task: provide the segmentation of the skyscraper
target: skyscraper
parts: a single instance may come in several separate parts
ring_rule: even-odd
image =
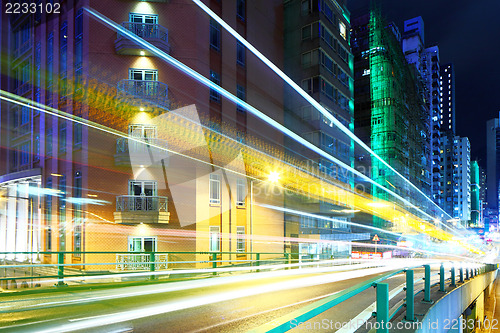
[[[422,94],[424,88],[414,69],[409,66],[402,51],[400,42],[401,36],[395,24],[386,24],[377,10],[373,10],[370,14],[353,19],[353,34],[352,41],[355,60],[355,133],[369,145],[373,151],[392,166],[405,178],[421,189],[426,195],[430,195],[430,176],[429,172],[430,158],[427,142],[429,136],[427,120],[428,114]],[[373,179],[382,186],[394,189],[405,198],[420,198],[409,184],[373,157],[360,151],[355,155],[359,166],[371,166]],[[375,197],[386,198],[386,193],[378,188],[373,188],[372,192]],[[386,222],[375,219],[374,223],[381,227],[389,227]],[[427,205],[427,200],[421,199],[419,205]]]
[[[353,130],[353,79],[352,54],[350,50],[350,14],[346,7],[346,0],[328,0],[324,1],[310,0],[291,0],[284,3],[285,70],[289,76],[317,101],[333,116],[349,130]],[[285,125],[315,145],[349,166],[354,164],[353,144],[351,139],[291,88],[285,87]],[[287,216],[287,234],[296,237],[300,234],[305,235],[315,235],[323,239],[338,239],[353,240],[348,224],[340,223],[326,223],[305,217]],[[306,149],[297,148],[294,142],[290,140],[288,145],[290,151],[309,163],[308,167],[319,172],[322,176],[331,178],[342,183],[345,188],[352,188],[352,176],[342,167]],[[296,200],[287,197],[289,206],[300,207],[305,211],[329,217],[334,217],[339,221],[349,221],[353,215],[346,207],[319,200],[304,199]]]
[[[441,159],[440,146],[441,140],[440,109],[441,111],[439,100],[440,87],[439,74],[440,70],[439,57],[439,50],[438,46],[425,47],[424,28],[424,23],[421,17],[415,17],[404,22],[404,30],[402,42],[402,48],[408,63],[414,65],[418,72],[421,80],[423,81],[424,88],[421,93],[426,103],[428,109],[428,113],[426,121],[429,135],[425,143],[429,145],[429,150],[426,156],[428,163],[428,172],[430,173],[431,193],[433,200],[437,205],[441,205],[441,169],[440,171]]]
[[[447,135],[443,137],[442,145],[443,169],[443,182],[442,186],[443,192],[443,207],[448,214],[465,226],[470,219],[471,202],[470,185],[471,187],[470,172],[470,144],[467,137],[451,136]]]
[[[487,164],[486,172],[487,190],[486,196],[487,206],[490,214],[495,213],[498,217],[499,201],[499,191],[500,169],[500,127],[499,118],[490,119],[486,124],[486,132]]]
[[[455,134],[455,77],[454,68],[453,64],[449,63],[447,64],[441,65],[440,72],[440,90],[441,124],[441,131],[444,133],[450,132]]]

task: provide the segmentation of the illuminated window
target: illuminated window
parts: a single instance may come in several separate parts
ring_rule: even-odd
[[[128,244],[129,252],[156,252],[157,250],[157,237],[129,237],[128,240]],[[136,258],[140,261],[139,257]]]
[[[237,238],[236,251],[239,252],[244,252],[245,250],[245,227],[243,226],[237,226]]]
[[[158,15],[150,14],[130,13],[129,14],[129,19],[131,23],[135,23],[154,24],[158,24]]]
[[[209,196],[210,194],[209,202],[212,204],[220,204],[221,191],[220,176],[216,174],[211,174],[209,178]]]
[[[216,252],[220,251],[220,228],[217,226],[210,226],[209,229],[209,251],[212,252]]]
[[[129,190],[128,194],[132,196],[157,196],[157,182],[155,181],[137,180],[130,180],[129,183]]]
[[[342,21],[339,21],[339,27],[340,35],[345,39],[347,39],[347,35],[346,26]]]
[[[129,80],[142,81],[157,81],[158,79],[158,70],[150,69],[140,69],[130,68],[129,71]]]

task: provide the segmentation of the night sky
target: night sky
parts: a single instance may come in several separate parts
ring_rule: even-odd
[[[417,1],[409,0],[381,0],[382,6],[382,13],[388,21],[394,21],[403,34],[403,21],[421,15],[424,21],[425,43],[426,47],[437,44],[440,50],[440,64],[453,63],[455,68],[456,100],[456,135],[467,136],[471,143],[472,159],[478,159],[481,166],[486,167],[486,121],[493,118],[497,118],[500,108],[500,0],[421,0]],[[347,6],[353,16],[368,11],[370,0],[347,0]]]

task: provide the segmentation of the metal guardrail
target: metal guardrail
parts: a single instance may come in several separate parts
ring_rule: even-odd
[[[415,292],[414,287],[415,283],[423,279],[414,280],[414,269],[423,267],[421,266],[415,266],[387,273],[382,276],[378,276],[328,297],[281,317],[250,331],[255,333],[266,332],[286,332],[296,327],[291,325],[292,321],[303,323],[372,287],[376,287],[376,310],[372,315],[376,320],[376,333],[389,333],[389,321],[404,307],[406,306],[405,321],[410,322],[415,322],[414,303],[415,305],[415,296],[424,291],[424,302],[432,303],[430,290],[435,284],[440,284],[440,291],[445,292],[444,285],[446,280],[445,275],[444,265],[440,264],[440,273],[430,275],[430,265],[423,265],[424,269],[424,289]],[[498,269],[498,264],[486,264],[482,266],[474,268],[459,268],[459,274],[461,283],[478,275],[487,273]],[[398,291],[389,293],[389,287],[388,283],[382,283],[387,279],[401,273],[406,273],[406,281],[405,286]],[[405,300],[391,312],[389,306],[389,300],[402,291],[405,291]],[[450,286],[455,287],[455,267],[452,266],[450,273]],[[431,284],[431,276],[440,275],[439,283]],[[463,277],[465,271],[465,281]]]
[[[64,286],[70,277],[72,280],[103,277],[112,279],[122,276],[141,276],[154,279],[161,275],[175,274],[185,267],[200,267],[191,269],[190,273],[206,273],[217,276],[219,270],[228,271],[234,270],[258,272],[262,269],[289,269],[306,267],[310,265],[333,265],[340,264],[339,260],[325,260],[311,256],[306,258],[297,253],[255,252],[121,252],[98,251],[84,252],[53,252],[41,251],[39,252],[0,252],[0,275],[3,271],[4,277],[0,277],[0,282],[9,281],[34,281],[39,282],[48,279],[56,279],[56,285]],[[92,255],[106,255],[116,259],[112,262],[92,262],[87,259]],[[67,258],[71,255],[75,255],[88,262],[67,263]],[[57,263],[41,263],[48,256],[57,256]],[[104,267],[107,271],[96,271],[94,267]],[[346,264],[357,262],[350,259],[345,259]],[[15,273],[7,277],[7,271]],[[80,269],[89,267],[95,270]],[[109,267],[113,267],[116,271],[111,271]],[[74,270],[68,274],[69,269]]]
[[[116,211],[124,212],[137,211],[157,211],[166,212],[167,208],[168,198],[161,196],[142,196],[126,195],[116,196]]]

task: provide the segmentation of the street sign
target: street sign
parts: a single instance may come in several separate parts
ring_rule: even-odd
[[[377,234],[375,234],[372,240],[372,241],[376,242],[380,241],[380,240]]]

